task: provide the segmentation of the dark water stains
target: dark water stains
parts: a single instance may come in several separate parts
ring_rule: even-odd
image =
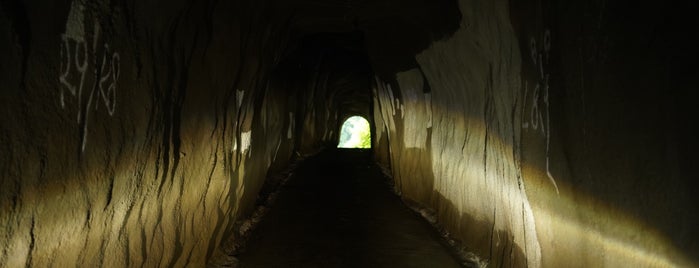
[[[183,245],[181,239],[180,228],[177,228],[175,232],[175,237],[174,242],[175,242],[173,255],[170,260],[167,266],[168,267],[174,267],[177,262],[182,256],[183,249]]]
[[[31,267],[34,253],[34,250],[36,242],[35,230],[36,226],[35,216],[32,216],[31,222],[30,233],[29,232],[30,237],[30,241],[27,259],[26,263],[27,267]]]
[[[103,209],[105,212],[111,203],[114,192],[114,186],[115,176],[111,176],[110,179],[107,195],[107,198],[106,203]]]
[[[423,86],[422,89],[423,89],[423,93],[431,93],[432,89],[432,88],[428,79],[421,66],[418,64],[417,66],[420,73],[422,77],[423,82]]]
[[[120,234],[120,236],[122,236],[124,240],[125,248],[124,254],[125,258],[125,264],[130,267],[131,267],[135,266],[131,263],[131,253],[129,240],[127,235],[123,234]],[[102,260],[105,258],[99,258]]]
[[[142,259],[141,267],[143,267],[144,266],[147,259],[147,246],[146,248],[147,243],[147,239],[145,231],[145,228],[141,228],[140,236],[141,246],[141,261]]]
[[[225,214],[224,213],[220,207],[217,207],[216,213],[217,212],[216,216],[217,221],[215,225],[213,233],[215,235],[209,241],[207,248],[206,255],[206,259],[210,261],[213,255],[217,250],[216,250],[218,246],[221,241],[215,236],[220,233],[222,228],[224,227]],[[226,238],[224,235],[224,239]]]
[[[189,265],[191,261],[192,256],[196,249],[197,248],[192,248],[187,255],[187,259],[186,257],[183,267],[188,267],[191,265]]]

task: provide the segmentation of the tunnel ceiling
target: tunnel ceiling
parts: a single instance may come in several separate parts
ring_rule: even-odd
[[[290,27],[302,33],[307,34],[322,32],[346,32],[358,29],[367,29],[385,24],[398,24],[402,26],[408,26],[413,25],[412,29],[421,28],[423,35],[440,36],[450,31],[452,32],[458,28],[460,17],[457,1],[449,0],[438,0],[434,1],[412,0],[402,1],[398,0],[330,1],[316,1],[298,0],[286,1],[278,0],[269,6],[276,11],[272,14],[291,13]]]
[[[343,33],[359,31],[364,33],[364,44],[371,61],[375,63],[381,63],[373,66],[376,74],[389,80],[395,73],[413,68],[418,65],[415,61],[415,55],[429,46],[433,41],[445,38],[452,34],[460,27],[461,15],[457,1],[453,0],[441,0],[431,1],[413,0],[403,1],[391,0],[369,1],[284,1],[280,0],[270,5],[271,14],[276,14],[281,17],[286,18],[294,36],[301,37],[321,33]]]
[[[321,82],[326,84],[328,92],[324,101],[330,104],[328,108],[339,111],[337,122],[352,115],[360,115],[370,119],[371,91],[374,76],[396,85],[396,73],[413,69],[418,66],[414,56],[428,47],[432,42],[449,37],[460,27],[461,17],[457,1],[452,0],[424,1],[415,0],[405,1],[381,0],[383,1],[278,1],[268,6],[268,13],[285,21],[291,33],[290,41],[278,70],[298,68],[295,73],[307,73],[306,79],[315,79],[314,74],[321,77]]]
[[[301,38],[291,52],[282,60],[277,73],[285,73],[293,70],[304,75],[295,76],[295,79],[306,79],[309,83],[303,83],[303,90],[309,90],[308,84],[317,88],[322,88],[326,96],[324,104],[329,104],[329,109],[336,109],[339,113],[339,117],[352,114],[359,114],[369,118],[369,108],[371,104],[371,79],[373,75],[364,44],[364,36],[360,31],[341,33],[319,33],[307,35]]]

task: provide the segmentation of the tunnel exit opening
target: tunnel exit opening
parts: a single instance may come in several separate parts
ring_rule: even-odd
[[[342,125],[340,135],[340,139],[338,144],[338,148],[371,148],[371,132],[369,122],[364,118],[360,116],[352,116],[347,119]]]

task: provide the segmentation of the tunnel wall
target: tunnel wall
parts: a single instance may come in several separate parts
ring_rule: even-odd
[[[139,266],[204,266],[210,258],[214,264],[229,262],[226,256],[238,234],[249,226],[243,219],[250,213],[266,174],[285,166],[291,157],[296,133],[289,111],[296,111],[297,92],[286,90],[272,74],[288,35],[282,24],[267,23],[261,13],[265,2],[255,1],[245,4],[228,1],[75,1],[0,1],[0,98],[1,137],[0,225],[2,229],[0,264],[4,267]]]
[[[375,76],[373,82],[374,147],[377,159],[392,173],[396,189],[407,201],[424,205],[447,231],[479,259],[495,267],[696,266],[698,218],[693,205],[699,203],[693,165],[698,162],[694,109],[697,90],[696,16],[690,12],[698,7],[690,1],[645,4],[620,1],[457,1],[375,1],[361,5],[320,5],[282,1],[177,1],[140,3],[136,1],[5,1],[0,1],[0,147],[1,264],[8,266],[63,266],[107,264],[117,266],[177,266],[227,263],[239,233],[250,226],[245,220],[268,173],[285,166],[295,150],[306,154],[334,144],[341,119],[352,113],[366,114],[364,101],[341,103],[363,85],[350,82],[364,77],[338,68],[349,61],[311,58],[310,62],[288,61],[289,26],[310,33],[317,31],[361,31]]]
[[[524,178],[533,191],[528,191],[536,220],[538,236],[542,249],[542,265],[551,267],[562,266],[649,267],[693,267],[698,265],[699,247],[696,241],[698,217],[693,204],[699,203],[696,181],[688,163],[697,162],[695,132],[688,127],[698,121],[687,114],[692,100],[697,98],[697,40],[685,34],[699,31],[694,13],[699,7],[696,2],[684,1],[669,3],[639,3],[623,1],[572,2],[541,1],[533,5],[516,1],[511,7],[512,20],[518,34],[522,55],[522,168]]]
[[[377,74],[374,85],[375,153],[378,161],[391,170],[396,189],[408,203],[417,203],[470,252],[469,259],[497,267],[690,267],[696,264],[692,257],[698,255],[693,204],[697,204],[696,186],[689,163],[697,160],[692,151],[697,148],[687,124],[697,123],[685,114],[696,94],[696,52],[689,48],[697,44],[684,33],[697,32],[693,16],[684,10],[696,10],[696,4],[650,5],[578,1],[496,1],[484,2],[461,0],[459,4],[462,15],[459,29],[416,54],[414,67]],[[371,51],[375,70],[387,70],[379,59],[382,49]],[[644,14],[655,14],[652,20]]]
[[[290,54],[280,68],[280,72],[291,74],[287,84],[299,90],[299,106],[296,111],[299,116],[299,135],[297,135],[300,154],[312,154],[321,149],[336,147],[339,140],[341,124],[350,116],[358,115],[371,120],[370,112],[371,102],[370,82],[371,78],[370,68],[366,54],[362,47],[362,34],[356,31],[341,33],[321,33],[303,37],[297,42],[297,46]]]
[[[332,63],[328,62],[327,57],[329,57],[322,52],[318,54],[311,56],[312,61],[308,62],[307,69],[300,72],[298,77],[304,77],[303,82],[299,88],[304,92],[300,101],[302,105],[299,110],[302,119],[299,140],[299,151],[303,154],[313,154],[323,147],[332,147],[334,142],[339,135],[338,126],[339,106],[337,102],[333,85],[336,80],[332,78],[336,73],[332,67]]]
[[[460,1],[462,19],[459,30],[445,40],[436,42],[415,57],[419,67],[396,73],[393,84],[377,78],[375,91],[376,131],[379,142],[389,141],[390,159],[395,185],[404,197],[433,209],[439,222],[456,237],[463,240],[479,257],[488,261],[494,266],[539,266],[541,257],[533,216],[523,183],[517,159],[519,147],[511,145],[519,140],[518,116],[520,59],[517,41],[509,22],[507,5],[499,2],[477,4],[472,1]]]

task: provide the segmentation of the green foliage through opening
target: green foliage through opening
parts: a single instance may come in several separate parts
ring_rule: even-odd
[[[340,140],[337,148],[371,148],[371,134],[369,122],[361,116],[352,116],[345,121],[342,126],[340,136]]]

